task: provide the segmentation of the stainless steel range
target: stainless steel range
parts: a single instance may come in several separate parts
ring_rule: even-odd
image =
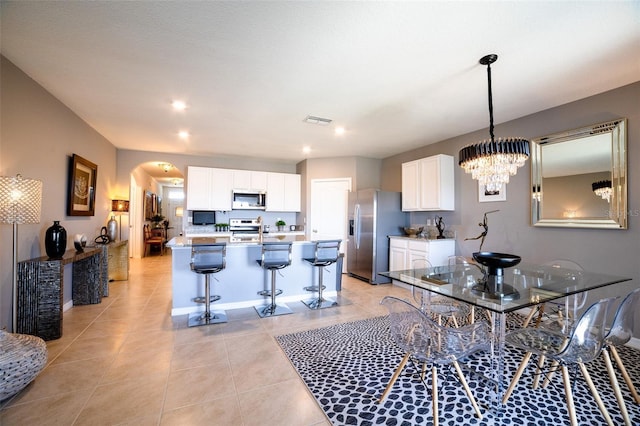
[[[229,225],[229,229],[231,232],[230,242],[237,242],[260,243],[261,220],[257,219],[230,219]]]

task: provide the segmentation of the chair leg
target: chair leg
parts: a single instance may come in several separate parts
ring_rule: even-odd
[[[433,422],[434,426],[438,426],[439,422],[438,394],[438,389],[437,368],[435,364],[432,367],[432,404],[433,410],[432,408]]]
[[[475,398],[474,397],[462,372],[458,362],[454,360],[453,364],[454,368],[455,368],[461,383],[476,413],[476,416],[480,419],[483,417],[480,411]]]
[[[602,352],[606,367],[608,372],[611,385],[614,391],[615,396],[617,400],[625,425],[630,426],[631,422],[629,416],[619,385],[609,354],[605,347]]]
[[[506,403],[513,391],[521,376],[529,361],[531,356],[532,356],[532,352],[527,352],[524,356],[519,367],[514,376],[502,400],[502,404],[506,404]]]
[[[525,319],[522,325],[522,328],[526,328],[532,319],[535,314],[538,310],[539,309],[535,306],[533,306],[530,311],[528,315]]]
[[[490,325],[493,330],[493,319],[491,313],[487,310],[485,310],[485,313],[487,317],[489,325]]]
[[[571,426],[578,426],[576,415],[574,402],[573,397],[568,369],[566,366],[562,365],[561,368],[564,386],[567,405],[570,421]]]
[[[554,360],[551,365],[550,369],[546,375],[544,382],[543,380],[542,388],[546,388],[551,381],[556,370],[557,370],[559,363],[558,361]]]
[[[637,392],[633,383],[621,359],[615,346],[608,346],[615,360],[617,365],[620,370],[627,385],[636,403],[636,404],[640,404],[640,397]]]
[[[609,426],[613,426],[614,424],[590,376],[588,372],[584,363],[577,363],[581,371],[598,406],[606,421]],[[628,414],[626,414],[626,407],[623,412],[623,417],[625,417],[625,424],[629,425],[632,423],[628,422]],[[608,364],[607,369],[611,366],[610,359]],[[618,392],[619,394],[619,387]]]
[[[534,375],[533,383],[532,388],[537,390],[539,381],[540,376],[542,373],[542,368],[546,359],[547,358],[543,355],[539,355],[539,358],[535,374]]]
[[[536,320],[535,328],[539,327],[540,324],[544,315],[544,310],[545,306],[543,303],[539,308],[539,314],[537,319]]]
[[[397,368],[378,401],[379,404],[384,400],[390,391],[393,385],[399,376],[404,367],[408,361],[410,357],[410,353],[406,353]]]

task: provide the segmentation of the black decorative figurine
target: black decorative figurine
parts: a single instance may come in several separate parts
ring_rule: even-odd
[[[54,224],[46,230],[45,237],[45,250],[48,257],[54,259],[61,258],[64,254],[66,250],[67,238],[67,234],[65,228],[60,225],[58,221],[54,221]]]
[[[485,212],[483,222],[479,223],[478,225],[484,228],[484,230],[481,234],[476,237],[465,238],[465,241],[470,240],[476,240],[481,239],[481,242],[479,250],[480,252],[482,251],[482,247],[484,243],[485,238],[488,232],[488,225],[487,214],[494,213],[492,212],[497,212],[500,210],[492,210],[494,211]]]
[[[435,220],[436,222],[436,227],[438,230],[439,236],[438,234],[437,239],[444,239],[445,237],[443,233],[444,233],[445,223],[444,225],[443,218],[439,216],[436,216]]]

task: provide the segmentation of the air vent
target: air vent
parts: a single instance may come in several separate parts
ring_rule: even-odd
[[[309,115],[303,120],[303,121],[307,123],[321,125],[321,126],[325,126],[331,123],[332,121],[331,119],[323,118],[315,116]]]

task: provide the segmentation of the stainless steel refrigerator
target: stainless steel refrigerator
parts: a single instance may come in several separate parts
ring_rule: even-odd
[[[397,192],[390,192],[371,189],[353,191],[349,194],[348,205],[348,215],[349,225],[347,247],[347,272],[352,276],[374,284],[378,284],[390,282],[388,278],[379,275],[380,272],[388,271],[389,261],[389,235],[401,235],[402,226],[406,226],[407,216],[401,209],[401,194]]]

